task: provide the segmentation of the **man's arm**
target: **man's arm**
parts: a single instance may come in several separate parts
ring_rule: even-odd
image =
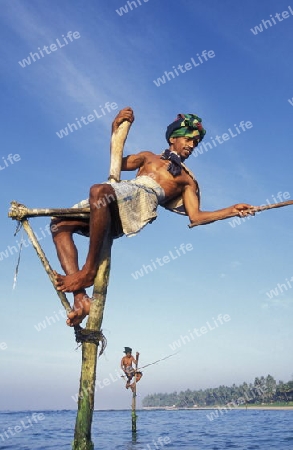
[[[244,203],[232,205],[232,206],[211,212],[205,211],[201,211],[199,205],[199,199],[198,195],[196,191],[196,186],[188,184],[183,191],[182,196],[185,208],[190,220],[191,224],[195,226],[208,224],[216,221],[226,219],[231,217],[238,216],[243,217],[249,215],[254,215],[254,212],[251,210],[252,206]]]
[[[146,157],[145,152],[140,152],[140,153],[132,155],[128,155],[128,156],[122,158],[122,163],[121,170],[124,171],[131,171],[136,170],[143,166],[145,162]]]
[[[140,153],[123,157],[122,160],[121,171],[131,171],[136,170],[142,167],[145,162],[145,157],[147,152],[140,152]],[[134,120],[134,116],[132,108],[127,107],[119,111],[112,124],[112,134],[115,132],[123,121],[129,121],[131,124]]]

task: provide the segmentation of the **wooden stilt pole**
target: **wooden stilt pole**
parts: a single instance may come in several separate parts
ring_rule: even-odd
[[[74,440],[72,446],[72,450],[94,450],[94,445],[91,439],[91,429],[94,406],[94,398],[96,374],[97,356],[97,351],[98,347],[97,342],[88,341],[82,343],[82,363],[78,407],[78,411],[76,420]],[[101,340],[103,339],[101,329],[109,279],[111,257],[112,237],[109,229],[104,238],[99,260],[99,264],[97,274],[94,282],[93,297],[88,320],[86,326],[85,333],[93,334]],[[24,206],[14,201],[8,215],[13,219],[21,221],[40,259],[54,286],[54,278],[52,269],[33,232],[26,218],[36,216],[47,216],[51,215],[72,217],[78,213],[79,217],[89,217],[89,209],[61,209],[57,210],[47,209],[29,209]],[[111,159],[109,180],[120,181],[121,164],[124,144],[131,124],[125,120],[112,135],[111,140]],[[63,305],[67,312],[72,311],[69,303],[64,293],[56,291]]]
[[[92,342],[84,342],[82,345],[82,365],[78,405],[78,412],[76,422],[74,441],[72,446],[73,450],[93,450],[94,446],[91,440],[91,431],[92,417],[94,409],[94,400],[96,373],[97,355],[97,344]],[[110,262],[112,239],[109,231],[104,239],[103,245],[101,250],[100,259],[97,275],[94,282],[93,297],[89,316],[85,331],[94,331],[101,334],[101,328],[108,284],[110,271]],[[46,256],[39,243],[27,219],[20,220],[20,221],[39,257],[43,266],[49,277],[67,313],[72,311],[70,304],[67,299],[65,294],[57,290],[55,286],[53,271]]]
[[[94,406],[95,383],[96,377],[97,353],[97,344],[89,342],[82,343],[82,363],[77,417],[76,418],[74,441],[72,446],[73,450],[93,450],[94,446],[91,440],[91,429]],[[97,275],[94,283],[93,300],[90,310],[89,318],[86,326],[86,330],[90,330],[101,331],[102,322],[110,271],[110,262],[112,239],[109,233],[105,239],[101,253],[100,262]]]
[[[132,395],[132,433],[136,433],[137,429],[136,428],[136,417],[137,419],[136,410],[136,395],[137,397],[136,391],[137,393],[136,373],[138,366],[139,353],[137,351],[136,353],[136,360],[135,371],[134,380],[133,384],[134,384]]]
[[[53,271],[45,254],[40,245],[38,240],[33,231],[27,219],[23,219],[25,220],[21,220],[21,223],[37,253],[37,254],[49,277],[60,300],[63,306],[67,313],[72,311],[70,304],[67,299],[65,294],[57,290],[54,283],[54,278]]]
[[[96,372],[97,352],[97,343],[85,342],[82,345],[82,366],[78,406],[78,412],[76,421],[75,434],[73,445],[73,450],[93,450],[94,448],[91,438],[91,430],[92,418],[94,407],[94,399]],[[99,268],[94,284],[92,304],[91,303],[90,314],[87,323],[86,330],[93,330],[100,332],[101,328],[105,303],[110,270],[110,259],[112,242],[112,238],[109,232],[105,238],[101,252]],[[21,223],[38,255],[61,301],[61,302],[67,313],[72,311],[70,304],[67,299],[65,294],[59,291],[55,288],[53,271],[46,256],[39,243],[27,219],[22,219]]]
[[[94,446],[91,440],[91,431],[92,419],[94,408],[94,398],[96,374],[97,354],[97,348],[96,344],[86,342],[82,344],[82,363],[78,407],[78,411],[76,420],[74,440],[72,450],[93,450]],[[108,283],[109,279],[112,241],[109,229],[108,233],[104,240],[103,247],[100,256],[100,262],[94,284],[93,299],[86,327],[86,330],[92,330],[100,332],[102,323]],[[118,129],[112,134],[111,143],[111,159],[109,180],[119,181],[120,177],[123,148],[131,124],[128,122],[122,122]]]

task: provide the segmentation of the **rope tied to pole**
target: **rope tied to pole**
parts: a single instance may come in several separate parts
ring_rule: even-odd
[[[23,237],[22,235],[21,242],[19,248],[19,253],[15,270],[13,281],[13,285],[12,289],[14,290],[16,286],[19,269],[21,255],[23,244]],[[22,226],[22,222],[18,220],[16,230],[14,234],[14,238],[16,236],[18,232],[22,229],[23,232]]]
[[[97,345],[98,347],[101,342],[101,348],[99,354],[100,357],[103,353],[107,345],[107,340],[102,331],[103,330],[99,331],[87,329],[82,328],[80,325],[78,325],[74,327],[75,338],[77,343],[80,343],[80,345],[83,343],[93,343]]]

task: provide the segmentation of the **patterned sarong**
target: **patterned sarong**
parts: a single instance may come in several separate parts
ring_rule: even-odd
[[[134,368],[131,366],[127,366],[125,369],[126,374],[129,376],[133,376],[135,372]]]
[[[151,178],[144,175],[128,181],[112,182],[106,182],[111,185],[116,193],[118,210],[123,232],[113,237],[118,237],[124,234],[128,237],[135,236],[142,228],[156,219],[157,215],[156,211],[159,204],[163,202],[165,198],[165,192],[158,183]],[[73,208],[78,208],[89,207],[89,201],[86,199],[73,206]],[[101,201],[101,206],[102,204],[103,198]]]

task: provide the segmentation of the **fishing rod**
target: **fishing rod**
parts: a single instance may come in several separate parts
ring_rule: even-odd
[[[165,357],[151,363],[145,365],[139,368],[134,369],[134,371],[135,373],[140,371],[145,368],[158,363],[159,362],[167,359],[173,356],[174,356],[179,353],[179,351],[175,353],[173,353]],[[121,375],[122,378],[126,378],[126,376],[125,375]]]

